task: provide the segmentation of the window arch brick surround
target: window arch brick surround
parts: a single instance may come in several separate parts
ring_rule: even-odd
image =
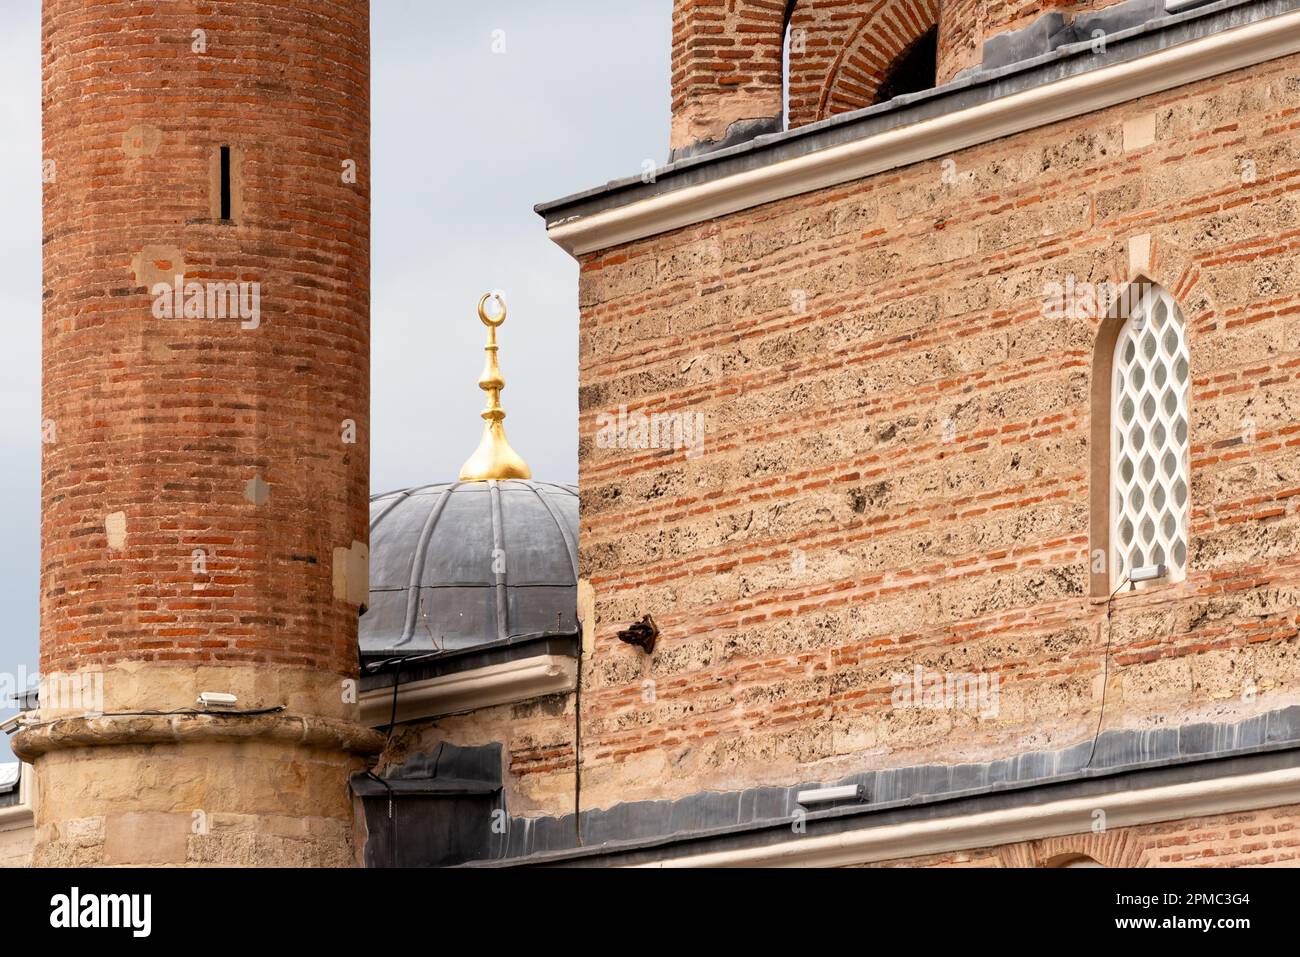
[[[1130,276],[1114,294],[1119,306],[1099,318],[1093,346],[1090,379],[1089,473],[1090,477],[1088,569],[1089,594],[1095,601],[1107,598],[1119,582],[1112,583],[1113,542],[1112,533],[1113,402],[1116,349],[1120,347],[1129,313],[1124,304],[1140,303],[1153,291],[1161,291],[1176,305],[1181,315],[1185,355],[1190,365],[1187,394],[1188,460],[1184,473],[1190,497],[1195,498],[1193,468],[1198,452],[1191,409],[1196,381],[1196,329],[1219,309],[1210,288],[1202,281],[1204,274],[1185,249],[1164,241],[1153,244],[1150,264],[1139,270],[1126,270],[1116,262],[1116,273]],[[1196,517],[1189,500],[1183,534],[1187,551],[1184,569],[1163,582],[1173,583],[1190,578],[1196,563]]]

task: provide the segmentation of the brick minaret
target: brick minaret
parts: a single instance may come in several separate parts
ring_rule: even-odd
[[[40,724],[15,736],[15,751],[35,763],[39,788],[35,863],[51,865],[174,863],[346,864],[353,860],[348,775],[378,742],[355,722],[356,618],[367,593],[369,286],[369,6],[367,0],[139,4],[44,0],[42,31],[45,187],[41,667],[46,678]],[[201,713],[200,692],[232,693],[236,704],[222,715]]]

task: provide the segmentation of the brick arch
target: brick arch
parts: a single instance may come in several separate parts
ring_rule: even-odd
[[[788,125],[792,128],[871,105],[894,62],[930,29],[938,25],[940,0],[797,0],[787,11],[790,44]]]
[[[1040,867],[1052,869],[1061,869],[1086,866],[1099,867],[1104,867],[1105,865],[1088,855],[1078,853],[1066,852],[1042,861]]]
[[[1107,868],[1129,868],[1139,866],[1141,859],[1141,846],[1130,828],[1103,832],[1045,838],[1030,842],[1029,852],[1036,867],[1059,866],[1073,859],[1088,858]]]
[[[1001,867],[1016,868],[1058,867],[1071,860],[1089,858],[1107,868],[1130,868],[1142,865],[1142,846],[1132,829],[1118,829],[1036,839],[999,847],[996,851],[997,862]]]

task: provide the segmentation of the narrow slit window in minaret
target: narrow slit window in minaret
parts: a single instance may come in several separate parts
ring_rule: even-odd
[[[232,208],[231,197],[231,148],[227,144],[220,147],[220,219],[224,221],[230,221]]]

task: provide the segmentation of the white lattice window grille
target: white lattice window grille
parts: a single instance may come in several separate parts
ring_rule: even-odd
[[[1188,403],[1190,372],[1184,320],[1178,305],[1166,291],[1154,285],[1141,295],[1120,331],[1114,352],[1111,402],[1111,512],[1110,516],[1111,586],[1117,589],[1134,570],[1163,564],[1167,569],[1166,581],[1182,581],[1186,571],[1189,504],[1189,458]]]

